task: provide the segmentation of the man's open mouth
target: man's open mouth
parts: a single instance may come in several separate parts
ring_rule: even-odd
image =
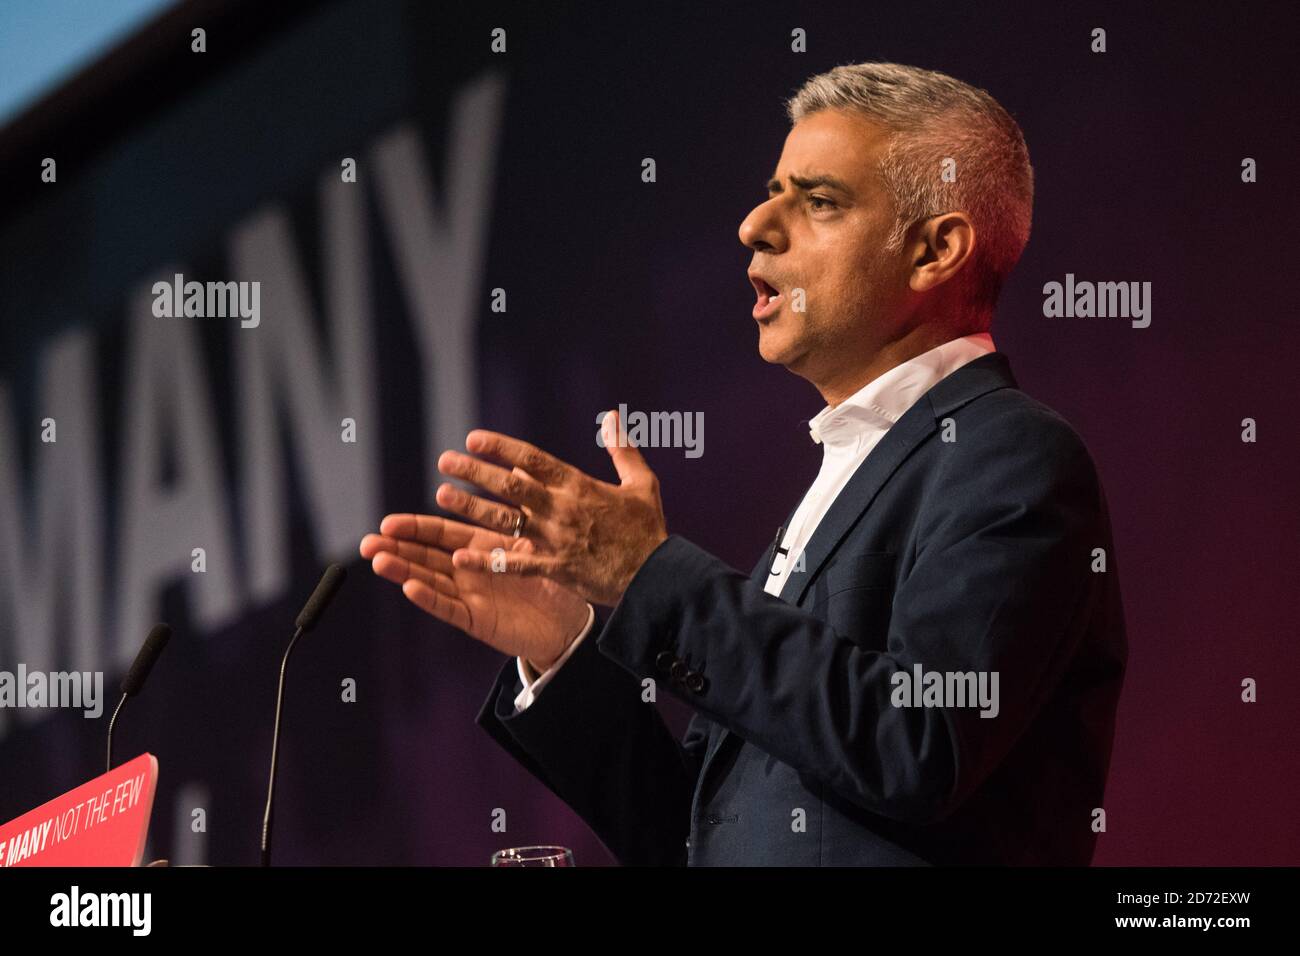
[[[779,311],[784,298],[783,292],[759,275],[751,273],[749,277],[757,293],[757,300],[752,313],[755,319],[761,321],[769,319],[776,315]]]

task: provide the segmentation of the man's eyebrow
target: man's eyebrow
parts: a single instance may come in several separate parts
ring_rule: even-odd
[[[807,177],[793,175],[789,176],[790,182],[796,187],[805,191],[820,187],[828,187],[849,195],[853,194],[851,189],[841,180],[829,174],[815,174]],[[782,183],[775,175],[768,180],[767,189],[769,193],[778,193],[783,191]]]

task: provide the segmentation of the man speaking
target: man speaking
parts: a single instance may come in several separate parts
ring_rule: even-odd
[[[472,524],[426,515],[390,515],[360,545],[375,570],[429,614],[510,655],[478,718],[485,730],[583,818],[623,864],[758,865],[1088,864],[1104,822],[1103,795],[1127,650],[1108,512],[1096,469],[1082,440],[1059,415],[1021,392],[989,333],[997,297],[1029,238],[1033,174],[1019,126],[988,94],[937,72],[867,62],[810,78],[787,105],[792,126],[764,199],[740,225],[740,239],[750,250],[760,354],[811,382],[827,404],[809,423],[823,466],[770,549],[748,577],[666,528],[656,479],[637,450],[620,443],[617,415],[606,416],[603,434],[619,482],[603,482],[513,437],[477,430],[438,467],[492,497],[442,484],[436,502]],[[650,680],[694,709],[685,738],[677,741],[647,699]]]

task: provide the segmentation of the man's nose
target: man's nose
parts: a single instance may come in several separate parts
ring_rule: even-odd
[[[768,201],[755,207],[741,223],[738,232],[739,238],[743,245],[755,251],[779,252],[784,250],[786,243],[785,234],[772,207],[772,203]]]

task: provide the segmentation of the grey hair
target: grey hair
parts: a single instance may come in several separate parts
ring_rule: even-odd
[[[968,213],[976,232],[976,247],[964,281],[977,329],[987,329],[1003,284],[1020,257],[1029,239],[1033,196],[1033,173],[1025,140],[1018,124],[990,94],[939,72],[899,64],[870,62],[840,66],[808,79],[785,106],[792,125],[820,110],[839,109],[857,113],[883,126],[891,134],[879,170],[896,206],[897,218],[887,241],[889,250],[899,251],[912,225],[921,220],[959,209]],[[941,174],[947,158],[956,161],[956,178],[946,183]]]

